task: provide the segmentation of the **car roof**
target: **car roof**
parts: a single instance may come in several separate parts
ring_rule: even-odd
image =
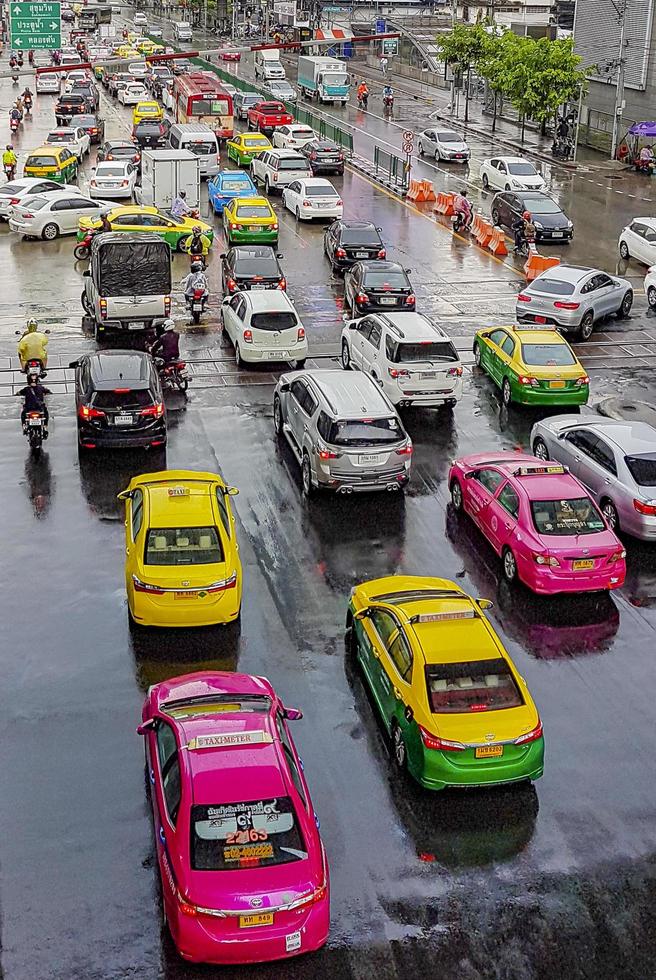
[[[477,453],[463,457],[458,461],[460,465],[468,469],[475,469],[493,467],[502,471],[512,480],[514,487],[523,489],[528,499],[555,499],[559,497],[566,498],[573,495],[580,496],[583,491],[581,486],[566,468],[557,463],[543,462],[531,455],[502,450],[498,452]],[[529,469],[529,473],[517,473],[521,469]]]
[[[303,376],[315,383],[328,402],[336,418],[360,418],[365,414],[375,413],[376,415],[388,417],[396,415],[395,411],[371,377],[363,372],[347,372],[336,369],[321,369],[303,372],[296,372],[287,378],[291,380],[298,376]],[[263,295],[263,291],[256,295]]]
[[[274,289],[269,290],[247,290],[243,291],[242,295],[246,300],[251,309],[252,313],[268,311],[291,311],[296,313],[295,308],[290,298],[284,290]]]
[[[500,160],[506,163],[529,163],[534,166],[531,161],[524,157],[516,156],[495,156],[487,159],[495,159]]]
[[[150,356],[144,352],[127,350],[107,350],[93,353],[87,358],[95,390],[111,390],[119,386],[133,389],[149,387],[152,372]]]
[[[616,445],[623,453],[630,454],[656,452],[656,429],[647,422],[584,416],[582,417],[573,417],[566,423],[566,427],[572,429],[586,427],[603,436]],[[559,422],[558,417],[554,421]]]
[[[629,222],[629,226],[635,222],[641,222],[647,225],[652,228],[656,228],[656,218],[652,216],[635,216]]]
[[[601,270],[595,269],[591,267],[579,267],[561,264],[545,271],[526,287],[530,289],[541,279],[553,279],[575,284],[586,278],[591,274],[604,272]]]
[[[529,341],[533,343],[546,344],[551,344],[563,346],[570,346],[565,338],[561,335],[557,329],[544,328],[542,329],[535,329],[524,326],[519,326],[509,325],[500,329],[506,329],[516,336],[520,341],[525,342]]]
[[[186,478],[170,478],[168,472],[161,474],[164,479],[139,484],[149,496],[149,525],[154,528],[170,527],[172,519],[172,508],[175,509],[175,526],[180,527],[204,526],[215,523],[214,508],[214,486],[219,478],[214,474],[212,482],[205,479],[198,479],[198,474],[194,474],[192,479]],[[169,492],[182,490],[186,491],[175,495]]]
[[[392,328],[392,333],[400,339],[406,342],[413,343],[424,341],[432,341],[440,339],[450,339],[443,329],[426,315],[415,311],[410,311],[401,313],[385,313],[377,312],[373,315]]]
[[[327,186],[333,189],[335,189],[331,181],[325,178],[313,177],[305,178],[300,181],[304,186],[325,187]]]
[[[305,165],[306,163],[305,157],[296,150],[277,147],[273,149],[273,153],[281,158],[292,159],[297,160]]]

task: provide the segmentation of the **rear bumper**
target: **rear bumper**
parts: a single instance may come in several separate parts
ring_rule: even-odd
[[[434,790],[440,790],[450,787],[470,788],[500,785],[541,778],[544,770],[544,739],[540,738],[528,746],[518,759],[506,760],[502,757],[497,760],[477,760],[475,764],[465,766],[457,764],[457,758],[462,753],[433,750],[424,750],[424,766],[420,773],[411,772],[420,784],[426,788]]]
[[[279,350],[272,348],[259,348],[245,344],[239,348],[241,357],[245,362],[254,363],[266,362],[267,363],[279,363],[283,364],[293,361],[307,359],[308,355],[308,346],[306,342],[301,344],[294,344],[284,348],[285,357],[276,356],[279,354]]]
[[[389,387],[385,387],[385,392],[395,405],[401,404],[415,406],[436,407],[461,400],[463,387],[461,378],[451,389],[430,390],[420,392],[409,389],[405,391],[398,387],[394,390]]]
[[[529,312],[526,307],[530,304],[518,304],[516,307],[516,318],[519,323],[530,323],[543,322],[548,325],[561,327],[566,330],[575,330],[579,328],[583,316],[586,311],[582,312],[578,310],[571,314],[563,313],[556,315],[553,313]],[[536,317],[545,318],[537,320]]]
[[[214,596],[195,597],[181,600],[164,599],[141,592],[135,592],[128,583],[128,603],[132,617],[138,624],[149,627],[171,628],[225,625],[235,621],[240,613],[242,594],[241,572],[239,569],[236,587]]]
[[[583,385],[576,389],[566,390],[532,389],[528,386],[517,385],[512,388],[513,399],[516,403],[527,405],[550,405],[577,406],[587,404],[589,396],[589,385]]]
[[[313,174],[322,173],[331,173],[343,176],[345,167],[344,162],[323,163],[319,162],[312,162],[311,160],[310,164]]]
[[[162,422],[145,429],[131,431],[121,430],[115,432],[106,430],[99,430],[87,425],[78,425],[78,438],[81,446],[91,448],[138,448],[154,445],[165,445],[167,437],[166,424]]]
[[[557,569],[551,570],[526,559],[518,562],[519,576],[526,586],[536,593],[547,595],[562,593],[572,594],[615,590],[624,584],[626,573],[626,566],[623,560],[600,570],[573,572],[564,572]]]
[[[263,231],[253,232],[236,229],[230,229],[228,233],[231,242],[252,244],[263,243],[273,244],[278,241],[279,231]]]

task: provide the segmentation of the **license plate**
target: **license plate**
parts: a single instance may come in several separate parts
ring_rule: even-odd
[[[114,419],[115,425],[132,425],[134,420],[132,415],[126,414],[116,415]]]
[[[577,560],[573,562],[573,570],[589,570],[594,568],[594,560],[590,559],[583,560]]]
[[[272,925],[274,920],[274,912],[261,912],[245,915],[241,915],[239,918],[239,925],[243,928]]]
[[[268,287],[264,284],[254,284],[250,286],[252,290],[264,290]]]
[[[535,318],[535,322],[538,323],[546,323],[546,316],[536,315]]]
[[[195,311],[202,312],[203,306],[204,305],[200,302],[194,302],[193,305],[193,311]]]
[[[29,419],[27,423],[31,426],[41,426],[43,420],[39,419]]]
[[[289,353],[286,351],[271,351],[268,355],[270,359],[283,359],[289,357]]]
[[[358,462],[361,464],[379,464],[382,458],[379,454],[365,454],[358,456]]]
[[[396,297],[381,297],[380,300],[381,305],[386,305],[390,306],[392,305],[396,305],[397,301]]]
[[[560,381],[556,380],[557,381],[550,381],[548,386],[552,389],[564,389],[566,386],[566,382],[561,380]]]
[[[437,376],[436,372],[424,372],[419,374],[419,378],[422,379],[433,379]]]
[[[258,232],[262,230],[262,226],[249,226],[249,231],[254,232]]]
[[[174,599],[178,600],[181,599],[194,599],[198,597],[199,593],[195,592],[181,591],[174,591]]]
[[[366,258],[368,257],[368,253],[365,251],[359,251],[355,252],[355,257],[359,259]]]
[[[488,745],[484,746],[480,746],[475,749],[475,758],[482,758],[499,757],[503,755],[503,745]]]
[[[128,321],[128,330],[134,330],[143,329],[144,325],[142,321]]]
[[[563,233],[561,232],[552,232],[552,237],[555,238],[561,238],[563,237]]]

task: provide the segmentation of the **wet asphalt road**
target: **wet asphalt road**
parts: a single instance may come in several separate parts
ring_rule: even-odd
[[[479,449],[525,447],[534,413],[502,410],[489,380],[471,372],[452,420],[432,411],[406,414],[415,448],[413,480],[404,500],[385,497],[301,500],[297,465],[272,434],[270,375],[263,371],[237,376],[230,349],[220,345],[215,319],[183,336],[184,350],[199,358],[188,402],[171,399],[167,457],[128,453],[78,460],[72,401],[61,372],[50,371],[52,435],[39,462],[29,459],[8,385],[15,326],[32,312],[51,321],[54,360],[94,346],[80,331],[80,271],[72,259],[73,240],[20,242],[0,227],[0,329],[1,537],[5,551],[0,580],[5,637],[2,647],[0,809],[0,976],[5,980],[279,979],[392,980],[431,976],[452,980],[654,977],[654,944],[656,765],[652,751],[656,569],[655,549],[629,542],[627,585],[612,597],[545,602],[502,583],[498,562],[469,523],[451,513],[445,480],[452,457]],[[142,745],[134,730],[147,685],[166,677],[205,667],[263,673],[306,715],[295,730],[328,852],[332,877],[332,930],[325,951],[278,966],[219,970],[184,966],[163,933],[148,809],[144,790]],[[443,575],[496,602],[491,616],[531,689],[544,721],[547,747],[545,777],[532,788],[433,795],[396,780],[388,749],[359,676],[343,652],[343,622],[350,587],[359,580],[400,572]],[[130,636],[123,587],[123,523],[116,495],[134,474],[163,466],[218,470],[241,491],[235,501],[245,578],[242,635],[230,645],[221,630]],[[510,265],[499,265],[350,173],[342,184],[348,214],[375,217],[395,257],[411,266],[422,310],[435,313],[465,348],[476,325],[510,318],[519,277]],[[320,250],[321,228],[299,227],[283,213],[281,247],[290,289],[317,352],[334,349],[339,335],[342,285],[332,280]],[[656,401],[651,368],[602,358],[591,367],[595,396],[632,389]],[[50,97],[39,97],[36,119],[22,127],[20,147],[29,150],[50,126]],[[652,326],[639,299],[635,318],[605,328],[626,338]],[[104,102],[109,136],[126,128],[127,115]],[[2,82],[0,103],[8,105],[11,90]]]

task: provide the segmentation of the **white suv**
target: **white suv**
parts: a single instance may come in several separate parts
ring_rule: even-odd
[[[237,367],[250,363],[284,361],[298,369],[303,368],[308,354],[308,344],[305,329],[287,293],[280,290],[265,290],[259,291],[247,290],[224,298],[221,310],[222,325],[234,347]]]
[[[273,149],[264,152],[253,158],[251,165],[251,172],[254,182],[258,181],[264,184],[266,195],[276,190],[281,193],[283,188],[295,181],[313,177],[309,161],[297,151],[281,149]]]
[[[369,374],[380,386],[393,404],[400,406],[434,407],[443,406],[453,408],[462,395],[462,378],[463,370],[459,355],[452,341],[442,329],[425,315],[417,312],[388,313],[373,313],[363,317],[347,321],[342,331],[341,346],[341,363],[345,370],[355,368]]]

